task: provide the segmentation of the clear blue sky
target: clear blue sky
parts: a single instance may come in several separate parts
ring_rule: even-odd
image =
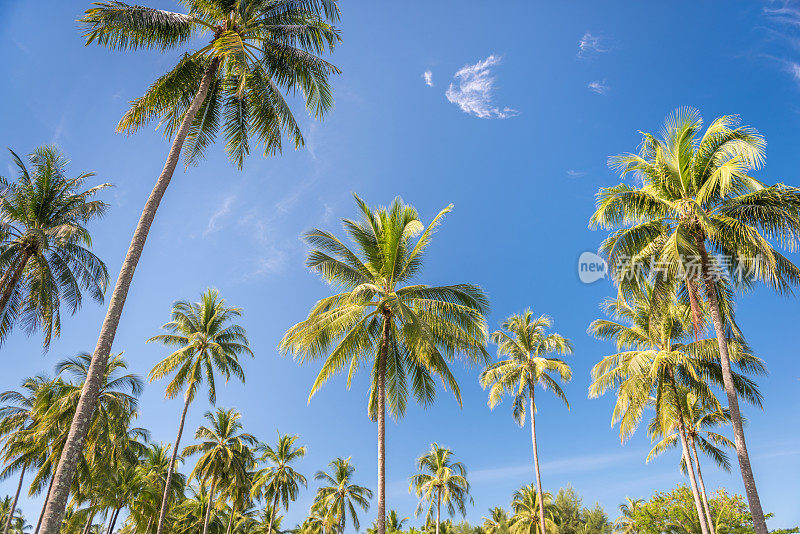
[[[385,2],[347,0],[342,3],[342,42],[332,59],[344,72],[334,80],[337,108],[321,125],[304,118],[308,148],[267,159],[255,154],[238,173],[218,146],[199,167],[177,172],[157,218],[137,272],[114,347],[143,376],[166,352],[145,342],[166,320],[173,300],[197,297],[206,287],[217,286],[231,304],[241,306],[256,358],[245,363],[247,385],[232,383],[218,391],[218,405],[242,409],[245,427],[265,441],[274,439],[275,431],[300,434],[310,453],[299,467],[309,476],[336,456],[352,456],[360,483],[376,488],[376,428],[366,417],[366,377],[362,375],[348,392],[342,379],[329,383],[308,406],[307,395],[317,368],[301,368],[275,351],[279,339],[328,289],[303,266],[305,250],[297,235],[315,226],[339,231],[338,218],[354,215],[353,191],[373,204],[389,203],[396,194],[418,207],[426,221],[449,202],[455,205],[435,239],[421,280],[429,283],[476,282],[492,297],[491,327],[527,306],[553,317],[557,331],[575,341],[574,378],[566,388],[572,411],[543,394],[538,419],[544,486],[551,491],[571,482],[589,505],[599,500],[613,520],[624,496],[644,497],[680,483],[676,452],[644,465],[649,443],[643,431],[623,447],[610,423],[612,397],[587,400],[590,367],[612,347],[587,337],[587,324],[599,316],[598,303],[614,291],[608,281],[586,286],[578,281],[575,262],[582,251],[596,249],[604,234],[586,228],[598,187],[618,182],[605,163],[609,155],[637,148],[639,130],[657,130],[665,116],[678,106],[697,106],[707,119],[736,112],[766,136],[769,154],[760,179],[798,185],[800,35],[786,19],[797,21],[800,5],[753,1],[661,2],[485,1]],[[140,210],[163,164],[169,144],[152,128],[127,138],[113,131],[128,103],[176,60],[177,54],[123,53],[83,45],[75,21],[89,4],[81,1],[3,2],[0,6],[4,75],[0,90],[0,145],[24,153],[43,143],[57,143],[71,157],[73,172],[92,171],[117,186],[103,196],[112,206],[107,218],[92,227],[96,251],[115,278]],[[407,491],[414,460],[433,440],[451,447],[470,469],[474,501],[467,518],[476,523],[490,506],[508,505],[512,491],[532,480],[529,430],[514,426],[507,403],[490,413],[474,369],[458,368],[464,396],[463,410],[445,393],[431,409],[412,408],[404,420],[387,428],[388,507],[412,516],[416,500]],[[800,369],[797,300],[759,291],[741,298],[737,317],[771,374],[759,381],[765,397],[763,413],[747,407],[749,446],[765,511],[776,513],[770,528],[800,524]],[[1,349],[0,389],[15,388],[24,376],[51,369],[57,359],[93,349],[105,307],[87,302],[79,314],[64,321],[64,335],[42,356],[38,339],[17,333]],[[155,440],[173,441],[181,400],[163,401],[164,383],[149,385],[142,396],[140,424],[151,429]],[[729,475],[706,465],[709,484],[743,492],[738,471]],[[289,511],[286,524],[299,522],[311,501],[313,485]],[[191,435],[209,406],[199,397],[186,422]],[[37,499],[23,503],[27,517],[35,522]],[[8,155],[1,155],[0,172],[11,174]],[[0,494],[13,492],[13,481],[0,482]],[[173,2],[153,0],[160,8],[179,9]],[[781,17],[764,12],[785,7]]]

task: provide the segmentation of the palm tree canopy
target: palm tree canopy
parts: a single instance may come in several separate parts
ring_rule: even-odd
[[[210,426],[200,426],[195,433],[195,439],[201,442],[186,447],[183,452],[184,457],[200,453],[201,455],[189,477],[203,481],[214,479],[221,479],[239,481],[247,478],[247,469],[251,462],[252,451],[248,447],[257,444],[256,438],[247,433],[242,433],[241,414],[233,409],[226,410],[219,407],[215,413],[207,412],[204,416]]]
[[[551,391],[569,407],[566,396],[560,386],[550,373],[554,373],[564,382],[569,381],[572,375],[570,367],[565,361],[552,355],[572,354],[573,347],[570,341],[557,333],[548,333],[547,330],[552,327],[552,321],[546,314],[535,318],[530,308],[523,313],[513,315],[506,319],[502,325],[502,329],[492,333],[491,340],[498,345],[497,353],[500,360],[489,365],[481,374],[481,386],[490,388],[488,404],[493,409],[507,392],[513,395],[513,416],[520,426],[524,425],[526,414],[526,402],[531,396],[531,388],[537,386]]]
[[[366,512],[369,508],[369,501],[372,497],[372,491],[365,487],[352,483],[355,469],[349,458],[336,458],[329,464],[332,472],[318,471],[313,477],[324,485],[317,489],[314,508],[320,513],[322,532],[328,532],[332,525],[336,525],[343,531],[349,517],[352,524],[356,530],[361,529],[356,507],[360,508]]]
[[[336,0],[182,0],[186,14],[112,1],[95,3],[80,20],[87,44],[95,43],[114,49],[182,49],[186,52],[173,69],[156,80],[142,97],[136,99],[118,124],[118,131],[132,133],[153,120],[159,120],[166,136],[171,137],[180,123],[207,70],[212,69],[214,74],[206,99],[193,121],[184,150],[188,163],[197,160],[220,132],[225,138],[227,155],[240,167],[250,150],[249,136],[254,136],[266,154],[279,152],[284,133],[298,147],[304,143],[301,131],[282,92],[303,94],[307,110],[319,117],[331,108],[334,103],[327,77],[340,71],[319,56],[332,49],[339,40],[339,32],[332,24],[339,20],[339,12]]]
[[[439,502],[445,505],[448,514],[453,517],[457,512],[464,516],[466,515],[466,503],[473,501],[469,495],[470,487],[467,478],[466,466],[461,462],[452,462],[453,454],[451,450],[440,446],[436,443],[432,443],[429,451],[418,458],[417,463],[418,473],[412,476],[409,490],[414,492],[420,500],[416,513],[418,514],[427,506],[427,520],[434,518],[436,508]]]
[[[386,388],[389,411],[397,419],[405,413],[409,392],[423,405],[431,404],[436,394],[434,377],[439,376],[445,389],[449,386],[460,405],[460,389],[448,365],[460,353],[471,361],[485,362],[487,331],[484,315],[488,310],[488,300],[480,288],[470,284],[434,286],[410,283],[422,268],[422,259],[434,232],[452,205],[441,211],[428,226],[424,227],[416,210],[397,198],[389,208],[372,209],[356,195],[361,221],[343,219],[343,226],[358,252],[352,250],[331,233],[316,229],[305,234],[305,241],[315,249],[309,253],[307,265],[321,274],[324,281],[342,291],[319,301],[312,309],[307,319],[287,330],[280,344],[281,351],[294,353],[302,362],[324,358],[324,363],[310,392],[309,399],[336,373],[347,368],[347,384],[348,388],[356,371],[372,359],[372,382],[369,399],[369,416],[376,419],[378,364],[384,321],[389,321],[389,342],[386,365]]]
[[[288,508],[289,503],[297,499],[300,485],[305,487],[307,483],[305,476],[295,470],[290,464],[295,461],[303,458],[306,453],[306,446],[297,447],[293,445],[299,436],[282,435],[278,433],[278,444],[274,448],[270,445],[260,445],[257,450],[261,453],[260,462],[271,464],[255,473],[253,483],[252,496],[263,494],[267,500],[271,502],[282,503],[284,508]]]
[[[510,530],[511,534],[536,534],[541,531],[539,514],[540,504],[540,497],[545,510],[545,531],[557,532],[557,527],[552,518],[552,495],[546,491],[541,496],[537,491],[534,483],[522,487],[513,494],[511,506],[514,513]]]
[[[205,376],[209,391],[209,400],[213,405],[216,400],[214,371],[223,375],[227,381],[232,375],[244,382],[244,373],[239,363],[239,356],[243,354],[253,356],[244,328],[230,322],[241,316],[241,308],[227,307],[216,289],[208,289],[198,302],[179,301],[172,306],[172,320],[161,327],[171,333],[154,336],[148,342],[156,341],[177,349],[154,367],[150,373],[150,381],[162,378],[177,369],[166,389],[166,398],[173,398],[185,389],[189,400],[193,399]]]
[[[10,151],[19,175],[12,183],[0,177],[0,292],[10,292],[0,320],[0,342],[6,339],[16,322],[20,321],[28,334],[42,329],[44,333],[44,347],[48,347],[53,336],[59,336],[61,327],[60,312],[62,301],[73,314],[81,307],[83,292],[87,292],[96,302],[102,302],[109,278],[105,264],[91,252],[92,241],[86,223],[105,214],[108,204],[92,198],[111,184],[104,183],[87,189],[83,186],[93,173],[83,173],[73,178],[67,176],[68,159],[54,146],[41,146],[28,156],[29,168],[17,154]],[[13,274],[18,268],[20,277],[15,280]]]

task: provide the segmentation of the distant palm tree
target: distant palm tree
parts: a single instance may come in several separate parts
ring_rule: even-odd
[[[530,412],[532,446],[537,490],[539,494],[543,494],[541,482],[535,421],[536,405],[534,399],[536,385],[553,392],[570,408],[566,396],[557,382],[549,373],[556,373],[563,382],[571,380],[571,370],[569,365],[561,359],[551,355],[571,354],[573,349],[570,341],[559,334],[546,332],[552,325],[552,320],[544,315],[535,318],[529,309],[522,313],[510,316],[502,325],[502,330],[492,333],[492,341],[498,345],[498,358],[507,357],[491,364],[482,372],[480,380],[482,387],[490,387],[488,405],[493,409],[507,392],[513,395],[513,417],[520,426],[524,426],[526,411]],[[541,505],[539,523],[544,530],[545,522],[543,503]]]
[[[195,433],[195,439],[204,441],[186,447],[183,452],[183,456],[190,456],[198,453],[202,455],[198,460],[190,476],[209,486],[208,494],[211,504],[207,507],[202,533],[207,534],[211,511],[214,506],[214,497],[217,484],[223,481],[238,483],[247,478],[247,469],[252,460],[252,451],[248,448],[258,442],[252,435],[240,432],[242,425],[239,421],[241,414],[234,409],[226,410],[219,408],[216,413],[206,412],[205,417],[211,426],[200,426]]]
[[[600,246],[611,268],[629,271],[652,265],[660,270],[654,274],[683,279],[691,303],[695,333],[701,331],[700,301],[704,292],[717,340],[726,392],[733,425],[737,454],[756,534],[768,533],[747,451],[727,342],[729,336],[724,299],[726,291],[718,281],[721,274],[730,281],[748,288],[760,280],[782,294],[800,283],[800,270],[770,244],[770,239],[793,251],[800,240],[800,189],[779,184],[769,186],[750,176],[749,172],[760,168],[764,161],[765,140],[754,128],[740,125],[738,116],[720,116],[702,133],[703,122],[697,110],[683,107],[665,120],[662,139],[644,132],[638,154],[628,153],[612,158],[611,163],[623,176],[633,174],[638,184],[625,183],[599,190],[596,209],[589,226],[615,230]],[[618,279],[636,284],[640,278],[618,271]],[[720,263],[708,252],[721,254],[732,262]],[[742,276],[742,268],[752,272]]]
[[[208,289],[201,297],[201,302],[180,301],[173,304],[171,316],[172,320],[161,327],[171,333],[155,336],[147,341],[157,341],[177,349],[154,367],[150,373],[150,381],[162,378],[175,371],[175,375],[166,387],[166,398],[173,398],[184,390],[184,405],[168,471],[156,534],[161,534],[169,503],[169,494],[166,488],[170,486],[188,408],[204,378],[207,382],[209,399],[212,405],[216,402],[214,371],[222,374],[227,381],[232,375],[244,382],[244,373],[238,361],[239,356],[243,354],[253,356],[244,328],[230,322],[241,316],[242,309],[227,306],[216,289]]]
[[[621,534],[638,534],[636,527],[635,515],[639,507],[644,503],[644,499],[639,498],[635,499],[626,496],[625,502],[619,506],[619,508],[621,515],[614,523],[614,530]]]
[[[121,268],[98,339],[94,354],[95,365],[102,369],[110,352],[130,286],[157,211],[183,152],[189,163],[196,161],[221,133],[229,156],[241,168],[244,158],[250,151],[250,136],[263,146],[266,155],[281,152],[281,139],[285,134],[296,148],[304,144],[303,136],[282,91],[292,94],[303,93],[306,108],[320,118],[333,106],[333,99],[327,78],[339,70],[319,56],[332,49],[339,40],[339,34],[332,24],[338,21],[339,11],[335,0],[271,1],[185,0],[188,13],[177,13],[149,7],[135,6],[114,0],[95,3],[80,20],[86,41],[119,50],[145,49],[174,54],[175,50],[190,46],[194,49],[183,54],[175,67],[155,81],[143,96],[135,100],[118,125],[117,130],[131,134],[154,120],[164,125],[164,134],[173,139],[163,169],[143,209]],[[57,475],[58,481],[53,501],[46,513],[44,534],[58,534],[67,499],[69,486],[87,430],[85,423],[94,407],[96,383],[87,389],[76,417]]]
[[[439,527],[441,519],[441,506],[443,502],[450,517],[454,516],[457,510],[462,516],[466,515],[466,503],[468,499],[471,504],[472,499],[469,495],[470,486],[467,480],[466,467],[462,462],[452,462],[453,454],[451,450],[441,447],[436,443],[432,443],[429,452],[419,457],[417,461],[417,468],[420,472],[412,476],[410,488],[420,500],[416,513],[420,512],[427,506],[427,519],[431,520],[435,506],[435,512],[436,534],[439,534]]]
[[[372,209],[356,195],[361,221],[343,220],[343,226],[359,252],[354,252],[332,234],[318,229],[308,232],[304,238],[313,248],[306,263],[340,292],[319,301],[312,309],[307,319],[290,328],[280,343],[281,352],[297,354],[301,363],[322,358],[326,359],[310,391],[309,400],[331,376],[347,368],[347,388],[356,370],[365,365],[372,365],[372,374],[367,415],[378,423],[378,534],[385,534],[385,414],[387,400],[390,413],[396,418],[404,416],[409,392],[423,405],[431,404],[436,394],[434,377],[438,376],[461,404],[460,389],[448,365],[459,354],[464,354],[472,361],[485,362],[487,330],[484,315],[488,310],[488,301],[483,291],[477,286],[466,284],[433,287],[409,282],[421,271],[423,256],[439,223],[452,206],[441,211],[426,229],[414,208],[396,199],[389,208]]]
[[[263,495],[272,502],[268,508],[271,512],[266,534],[272,534],[272,520],[279,512],[279,507],[282,502],[284,509],[288,509],[289,503],[297,499],[300,485],[307,486],[307,479],[288,464],[305,457],[306,452],[305,446],[295,447],[294,443],[299,437],[295,435],[291,436],[278,434],[278,442],[275,448],[269,445],[260,445],[256,450],[261,453],[259,461],[271,464],[255,473],[251,495]]]
[[[540,495],[534,485],[530,484],[519,489],[513,494],[511,506],[514,513],[511,521],[510,534],[538,534],[549,530],[551,534],[557,532],[557,526],[550,515],[550,510],[552,506],[552,495],[546,492]],[[540,510],[545,509],[544,525],[540,524],[541,519]]]
[[[13,161],[18,169],[18,178],[12,184],[0,177],[0,306],[0,342],[5,340],[19,319],[30,333],[42,327],[44,333],[44,347],[48,347],[52,337],[60,335],[60,309],[63,300],[74,314],[82,303],[82,291],[88,292],[95,301],[102,302],[109,278],[105,264],[91,252],[91,236],[85,224],[103,215],[108,205],[92,197],[111,184],[103,184],[83,190],[84,182],[94,174],[85,173],[73,178],[66,177],[68,161],[54,146],[41,146],[29,155],[30,171],[17,153],[11,152]]]
[[[6,496],[0,500],[0,519],[4,524],[9,525],[11,530],[9,530],[9,526],[6,526],[6,531],[15,534],[24,534],[26,530],[30,530],[30,525],[27,524],[22,513],[21,509],[14,506],[14,500],[10,496]]]
[[[494,507],[489,510],[489,517],[484,516],[482,527],[485,534],[509,534],[509,518],[508,513],[503,507]]]
[[[350,521],[357,531],[360,527],[356,506],[365,511],[369,510],[369,501],[372,497],[372,491],[365,487],[353,483],[354,468],[349,459],[336,458],[329,464],[332,472],[318,471],[313,478],[326,484],[318,488],[315,500],[315,507],[325,519],[321,526],[331,528],[341,534],[343,533],[349,513]],[[326,532],[325,527],[322,532]]]
[[[390,510],[387,514],[385,523],[387,532],[393,533],[397,533],[402,531],[405,525],[408,523],[409,519],[408,517],[400,518],[400,517],[396,510]]]

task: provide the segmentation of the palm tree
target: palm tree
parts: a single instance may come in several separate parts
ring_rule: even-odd
[[[635,499],[626,496],[625,502],[619,506],[619,508],[621,515],[614,523],[614,530],[622,534],[638,534],[636,528],[636,522],[635,515],[639,507],[644,503],[644,499],[639,498]]]
[[[108,205],[92,197],[111,184],[103,184],[83,190],[84,183],[94,174],[85,172],[74,178],[67,178],[68,159],[53,146],[42,146],[29,155],[30,171],[18,155],[11,150],[12,159],[18,170],[17,181],[10,183],[0,177],[0,282],[0,342],[5,340],[19,319],[30,333],[42,327],[44,334],[44,348],[48,347],[52,337],[60,335],[60,310],[63,300],[74,313],[81,307],[83,290],[101,303],[108,283],[108,273],[103,262],[91,252],[91,236],[85,225],[91,220],[103,215]]]
[[[169,502],[169,494],[166,488],[170,486],[188,408],[205,377],[208,387],[209,402],[213,405],[216,400],[214,372],[222,374],[227,381],[232,375],[244,382],[244,373],[238,361],[239,356],[243,354],[253,355],[244,329],[237,324],[230,323],[242,314],[241,308],[227,307],[216,289],[208,289],[198,302],[179,301],[172,305],[171,320],[162,327],[170,333],[155,336],[148,341],[156,341],[177,349],[154,367],[150,373],[150,381],[162,378],[175,371],[174,375],[166,389],[166,398],[173,398],[184,390],[184,405],[169,466],[156,534],[161,534]]]
[[[626,439],[636,430],[646,407],[652,405],[658,415],[670,410],[677,414],[680,441],[703,534],[709,533],[689,452],[685,422],[680,407],[679,387],[685,386],[707,400],[714,398],[708,383],[721,384],[723,379],[718,352],[713,340],[706,339],[684,344],[691,332],[691,307],[679,302],[673,288],[672,298],[668,301],[651,286],[645,286],[644,290],[632,292],[629,302],[621,298],[607,301],[604,306],[607,312],[614,320],[596,320],[590,325],[589,332],[599,339],[614,339],[620,352],[603,358],[592,370],[593,381],[589,388],[590,397],[596,397],[613,388],[618,388],[617,401],[612,417],[612,425],[619,421],[621,442]],[[764,373],[763,362],[751,354],[748,347],[739,339],[728,339],[734,363],[747,372]],[[760,406],[761,397],[755,384],[744,376],[734,373],[735,387],[750,401]]]
[[[131,516],[136,524],[136,532],[142,531],[146,534],[151,533],[151,527],[160,512],[160,507],[165,488],[171,457],[168,447],[159,443],[153,443],[146,448],[141,456],[138,467],[147,489],[136,500],[135,506],[131,511]],[[184,496],[185,476],[179,472],[174,472],[170,481],[170,500]]]
[[[634,268],[656,266],[672,279],[682,276],[691,302],[695,332],[701,330],[700,293],[703,288],[717,340],[739,463],[756,533],[768,533],[748,455],[727,343],[728,331],[719,278],[747,287],[760,280],[779,292],[787,292],[800,281],[800,270],[771,245],[770,238],[791,249],[796,247],[800,233],[800,190],[780,184],[768,186],[747,174],[760,167],[764,160],[765,139],[749,126],[740,126],[736,115],[717,118],[701,135],[702,121],[696,109],[681,109],[666,120],[661,141],[648,132],[644,134],[639,154],[624,154],[611,159],[611,163],[624,175],[633,174],[641,185],[622,184],[600,190],[590,226],[617,229],[604,242],[601,249],[618,276]],[[709,252],[720,254],[722,259],[713,257]],[[743,268],[748,270],[747,276],[742,276]]]
[[[489,510],[489,517],[484,516],[482,528],[486,534],[509,534],[509,518],[508,513],[503,507],[494,507]]]
[[[716,534],[713,523],[706,490],[700,466],[698,447],[720,467],[730,472],[730,464],[726,452],[719,447],[735,447],[734,443],[724,436],[708,429],[731,423],[729,410],[721,408],[716,398],[708,400],[685,388],[679,388],[679,404],[683,417],[689,446],[696,469],[701,499],[709,524],[710,534]],[[653,440],[661,438],[654,446],[648,455],[647,462],[678,443],[679,424],[677,415],[674,408],[663,411],[651,420],[648,431]],[[686,471],[687,467],[684,458],[681,458],[681,470]]]
[[[289,464],[304,457],[307,449],[303,446],[295,447],[294,442],[300,437],[278,434],[278,442],[276,446],[264,445],[257,448],[261,453],[260,462],[265,462],[271,464],[255,473],[252,494],[257,495],[263,495],[271,501],[270,508],[270,522],[265,534],[272,534],[272,520],[279,512],[279,507],[282,502],[284,509],[288,509],[289,503],[295,501],[298,495],[300,485],[305,487],[308,483],[303,475],[296,471]]]
[[[435,398],[435,375],[441,379],[445,388],[449,385],[460,405],[460,389],[448,365],[460,352],[473,361],[487,361],[485,346],[487,331],[484,315],[488,310],[488,299],[479,287],[467,284],[434,287],[409,283],[422,267],[422,256],[443,216],[451,210],[451,205],[441,211],[425,229],[416,210],[396,199],[389,208],[372,209],[356,196],[362,221],[343,220],[343,226],[360,253],[354,252],[331,233],[316,229],[305,234],[305,241],[314,248],[308,257],[307,265],[321,274],[324,280],[341,291],[318,302],[312,309],[307,319],[287,330],[280,344],[282,352],[293,352],[303,364],[308,360],[325,359],[309,395],[309,401],[327,380],[347,366],[349,388],[355,371],[371,360],[372,374],[367,415],[378,423],[378,534],[385,534],[385,415],[387,400],[390,413],[397,419],[405,413],[409,390],[422,405],[429,405]]]
[[[229,156],[241,167],[250,149],[249,136],[254,136],[267,155],[281,152],[281,137],[286,134],[296,148],[304,144],[302,133],[281,91],[304,94],[306,108],[320,118],[333,106],[333,100],[327,77],[339,70],[318,56],[332,49],[339,40],[338,31],[331,25],[338,20],[339,10],[335,0],[307,0],[295,1],[251,0],[232,2],[225,0],[185,0],[189,13],[176,13],[148,7],[134,6],[116,0],[96,3],[81,19],[87,44],[96,43],[114,49],[130,50],[143,49],[164,51],[197,42],[195,38],[205,35],[210,41],[198,49],[185,53],[173,69],[156,80],[145,94],[131,103],[131,107],[118,124],[118,130],[131,134],[155,119],[165,124],[164,133],[172,142],[164,167],[145,205],[135,230],[112,295],[94,353],[95,366],[102,369],[110,352],[128,292],[151,226],[183,150],[189,163],[198,160],[215,139],[221,126]],[[102,374],[98,369],[80,404],[58,472],[54,495],[46,513],[44,534],[56,534],[60,526],[69,487],[87,429],[86,423],[94,407],[98,376]]]
[[[534,319],[533,312],[529,309],[522,313],[510,316],[502,325],[502,330],[492,333],[492,341],[498,345],[498,358],[507,357],[489,365],[482,373],[480,379],[482,387],[490,387],[488,405],[493,409],[507,392],[514,395],[513,408],[513,417],[520,426],[524,426],[526,410],[530,412],[531,434],[535,474],[538,494],[543,494],[540,472],[535,424],[536,405],[534,399],[535,387],[538,385],[544,389],[553,391],[569,408],[569,404],[563,391],[550,373],[557,373],[563,382],[571,380],[571,370],[568,364],[552,354],[572,354],[572,345],[570,341],[558,334],[546,332],[552,325],[552,320],[544,315]],[[539,524],[543,530],[545,523],[544,510],[544,503],[540,501]]]
[[[21,509],[16,507],[15,504],[16,499],[12,499],[10,496],[6,496],[0,500],[0,521],[7,525],[13,525],[13,534],[24,534],[24,530],[31,528],[27,524],[22,513]],[[6,532],[10,528],[6,525]]]
[[[198,453],[202,454],[190,476],[200,481],[203,485],[210,484],[208,493],[210,501],[204,521],[203,534],[207,534],[210,515],[214,504],[215,489],[220,482],[225,481],[239,482],[247,477],[247,470],[252,452],[248,447],[255,444],[256,440],[252,435],[240,432],[242,425],[239,421],[241,414],[234,409],[226,410],[219,408],[216,413],[206,412],[205,417],[211,426],[200,426],[195,433],[195,439],[204,440],[200,443],[188,446],[184,449],[183,456],[190,456]]]
[[[353,483],[354,468],[349,459],[337,458],[330,462],[331,472],[319,471],[313,477],[325,484],[317,490],[314,507],[325,519],[322,524],[324,533],[329,528],[342,534],[346,525],[348,513],[352,524],[357,531],[360,527],[356,506],[367,512],[369,508],[369,501],[372,497],[372,491],[365,487]]]
[[[547,512],[552,506],[552,495],[548,493],[539,493],[532,483],[522,487],[513,494],[511,506],[514,513],[511,521],[510,534],[536,534],[547,531],[556,532],[557,526],[547,513],[542,526],[540,511],[544,508]]]
[[[429,451],[418,458],[417,463],[417,468],[420,472],[412,476],[409,491],[413,490],[420,501],[416,512],[417,514],[427,505],[428,510],[426,515],[428,520],[433,516],[433,510],[435,505],[436,534],[439,534],[439,526],[441,518],[441,506],[443,502],[450,517],[454,516],[457,510],[462,516],[466,515],[466,501],[472,502],[469,492],[470,487],[467,478],[465,465],[461,462],[452,462],[453,454],[451,450],[440,446],[436,443],[432,443]]]

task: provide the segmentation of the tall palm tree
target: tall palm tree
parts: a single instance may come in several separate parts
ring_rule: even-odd
[[[623,442],[636,430],[646,407],[653,406],[658,415],[668,411],[676,414],[683,457],[686,463],[693,496],[703,534],[709,534],[689,450],[685,423],[680,405],[680,386],[687,387],[706,400],[714,398],[708,384],[721,385],[723,380],[718,351],[713,339],[706,339],[687,343],[692,327],[690,306],[680,303],[674,291],[670,300],[664,298],[651,286],[646,286],[644,290],[632,293],[629,302],[622,298],[607,301],[604,306],[611,319],[594,321],[588,330],[599,339],[615,340],[619,352],[604,358],[592,368],[593,381],[589,388],[590,397],[595,397],[617,387],[617,401],[612,417],[612,425],[620,421],[620,437]],[[734,363],[747,372],[764,373],[763,362],[751,354],[748,347],[739,339],[727,339]],[[761,397],[755,384],[743,375],[733,373],[735,388],[749,400],[760,406]]]
[[[255,473],[252,494],[257,495],[264,495],[270,502],[270,508],[271,512],[266,534],[272,534],[272,520],[279,512],[280,503],[288,510],[289,503],[297,499],[300,485],[305,487],[307,483],[306,478],[292,467],[291,463],[304,457],[306,453],[305,446],[297,447],[293,445],[299,436],[282,435],[278,432],[278,443],[274,448],[270,445],[259,446],[260,462],[271,464]]]
[[[511,521],[510,534],[538,534],[549,530],[551,534],[557,531],[557,527],[549,512],[552,507],[552,496],[549,492],[539,493],[532,483],[522,487],[513,494],[511,506],[514,513]],[[543,525],[540,512],[544,507],[546,513]]]
[[[661,139],[645,132],[639,154],[623,154],[610,160],[623,176],[633,174],[641,185],[622,184],[600,190],[590,225],[617,230],[604,241],[601,249],[614,269],[619,265],[656,266],[671,278],[683,277],[692,306],[695,333],[701,329],[700,300],[704,292],[719,348],[725,389],[730,410],[738,459],[756,533],[767,534],[767,528],[748,455],[727,342],[728,332],[718,278],[722,277],[746,287],[760,280],[781,293],[790,291],[800,280],[800,270],[774,248],[771,239],[790,249],[796,248],[800,234],[800,190],[780,184],[768,186],[747,174],[761,167],[764,160],[765,139],[753,128],[740,125],[736,115],[717,118],[703,133],[699,112],[689,108],[679,110],[666,120]],[[713,257],[713,252],[722,255],[723,260]]]
[[[54,146],[41,146],[28,156],[30,171],[19,156],[11,150],[12,159],[18,170],[18,178],[11,183],[0,177],[0,342],[5,340],[19,319],[29,333],[41,328],[44,333],[44,348],[48,347],[52,337],[60,335],[60,308],[63,300],[74,314],[81,305],[84,290],[96,301],[102,302],[109,278],[105,264],[90,251],[92,243],[86,223],[103,215],[108,205],[92,197],[111,184],[82,189],[93,173],[83,173],[74,178],[67,177],[68,159]]]
[[[619,506],[619,510],[621,515],[614,523],[614,530],[621,534],[637,534],[636,526],[635,515],[640,506],[644,503],[644,499],[639,498],[633,499],[627,496],[624,503]]]
[[[251,461],[252,452],[248,447],[257,443],[253,436],[247,433],[241,433],[242,425],[239,420],[242,415],[234,409],[226,410],[220,407],[215,413],[207,412],[204,417],[209,421],[210,426],[200,426],[195,433],[195,439],[204,441],[184,448],[184,456],[190,456],[198,453],[202,454],[189,477],[199,480],[204,485],[209,485],[209,494],[210,504],[207,508],[203,526],[203,534],[207,534],[211,511],[214,506],[215,490],[220,482],[227,481],[240,482],[247,477],[247,468]]]
[[[250,149],[250,135],[263,146],[265,155],[281,152],[281,138],[285,133],[296,148],[304,144],[303,135],[281,91],[304,94],[306,108],[320,118],[332,107],[333,101],[327,78],[339,70],[318,56],[333,49],[339,38],[338,30],[332,26],[340,16],[336,0],[242,0],[184,0],[188,13],[177,13],[154,8],[131,5],[115,0],[96,3],[81,19],[87,44],[96,43],[113,49],[130,50],[144,49],[165,51],[192,45],[199,47],[186,52],[173,69],[156,80],[143,96],[135,100],[118,125],[118,131],[132,133],[154,120],[164,124],[164,133],[172,142],[164,167],[143,209],[117,280],[94,352],[95,369],[74,421],[61,463],[56,474],[57,482],[52,503],[48,505],[44,534],[56,534],[60,526],[69,487],[87,429],[87,422],[94,407],[101,370],[110,352],[131,282],[156,213],[183,152],[189,163],[198,160],[215,139],[220,128],[226,141],[226,151],[240,168]],[[204,36],[208,40],[205,45],[196,40]]]
[[[253,356],[244,328],[231,322],[241,316],[242,309],[227,306],[216,289],[208,289],[201,297],[200,302],[179,301],[172,305],[171,320],[162,327],[170,333],[155,336],[147,342],[156,341],[177,349],[157,364],[150,372],[150,381],[162,378],[173,372],[174,376],[166,388],[166,398],[173,398],[184,390],[184,405],[169,466],[156,534],[161,534],[169,503],[169,487],[174,469],[187,411],[204,379],[207,383],[209,402],[215,405],[216,395],[214,372],[220,373],[228,380],[232,375],[244,382],[244,373],[238,361],[241,354]]]
[[[709,527],[711,534],[715,534],[715,530],[701,469],[698,447],[722,469],[730,472],[730,463],[726,453],[721,447],[735,448],[734,443],[724,436],[709,429],[730,423],[730,412],[722,408],[716,398],[708,400],[685,388],[678,388],[679,407],[682,412],[689,448],[696,468],[700,494],[706,516],[709,520]],[[648,431],[653,440],[660,438],[648,454],[647,462],[667,449],[676,445],[678,441],[679,423],[675,408],[664,410],[651,420]],[[686,471],[687,467],[683,457],[681,461],[681,469]]]
[[[343,219],[343,227],[357,248],[357,254],[331,233],[316,229],[305,234],[305,241],[315,249],[309,253],[307,265],[321,274],[324,280],[340,291],[319,301],[311,310],[307,319],[287,330],[280,344],[282,352],[293,352],[303,364],[308,360],[325,359],[309,395],[309,401],[326,381],[347,367],[347,388],[357,369],[371,361],[372,375],[367,415],[378,423],[378,534],[385,534],[385,416],[387,400],[390,414],[397,419],[405,413],[409,391],[423,405],[431,404],[436,394],[434,377],[438,376],[461,404],[460,389],[448,365],[460,353],[472,361],[487,361],[485,346],[487,331],[484,315],[488,310],[488,299],[478,286],[463,284],[433,287],[410,282],[421,270],[423,254],[430,243],[434,231],[452,205],[441,211],[425,229],[415,209],[396,198],[389,208],[372,209],[356,195],[361,221]]]
[[[498,358],[507,357],[487,366],[481,375],[481,386],[490,388],[488,404],[492,410],[507,392],[513,395],[513,417],[521,427],[525,425],[526,405],[530,415],[532,444],[535,474],[538,494],[543,494],[541,482],[535,421],[536,404],[534,399],[536,386],[553,391],[569,408],[569,404],[563,391],[550,373],[556,373],[563,382],[571,380],[571,369],[567,363],[553,355],[572,354],[572,345],[570,341],[559,334],[546,332],[552,327],[552,320],[544,315],[535,318],[530,308],[521,314],[515,314],[506,319],[501,330],[492,333],[492,341],[498,345]],[[544,503],[540,502],[540,511],[539,524],[543,530],[545,523],[544,510]]]
[[[350,459],[336,458],[329,464],[332,472],[318,471],[313,478],[322,482],[323,486],[318,488],[315,500],[315,507],[325,519],[322,524],[324,533],[330,527],[339,534],[343,534],[349,514],[350,522],[357,531],[360,527],[356,506],[365,511],[369,510],[369,501],[374,493],[367,488],[353,483],[353,476],[356,468],[351,464]]]
[[[461,462],[452,462],[453,454],[451,450],[440,446],[436,443],[432,443],[429,451],[418,458],[417,465],[419,472],[411,477],[411,484],[409,490],[413,490],[420,501],[416,513],[418,514],[427,505],[427,521],[431,519],[435,507],[436,534],[439,534],[439,528],[441,517],[441,506],[443,502],[450,517],[454,516],[457,510],[462,516],[466,515],[466,503],[468,498],[471,503],[472,499],[469,495],[470,486],[467,480],[466,466]]]

